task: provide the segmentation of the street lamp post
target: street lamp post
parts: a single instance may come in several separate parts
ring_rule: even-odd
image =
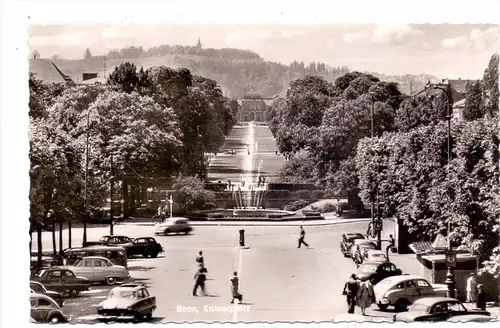
[[[446,117],[448,125],[447,130],[447,164],[449,164],[451,159],[451,129],[452,107],[452,101],[450,101],[450,97],[449,92],[441,87],[436,86],[428,90],[427,92],[431,90],[438,90],[445,94],[446,98],[447,110],[447,115]],[[450,265],[448,265],[445,283],[448,288],[448,297],[455,298],[455,280],[453,267]],[[449,220],[447,229],[448,231],[447,235],[448,243],[448,251],[452,253],[452,248],[450,239],[451,229],[451,223]]]
[[[374,200],[372,200],[371,205],[371,233],[373,239],[375,236],[375,210],[375,205]],[[371,125],[371,138],[374,138],[374,106],[375,100],[373,96],[372,97],[372,102],[370,111]]]
[[[172,196],[171,194],[168,201],[169,203],[169,210],[170,218],[172,218],[172,207],[173,201]]]
[[[89,155],[89,117],[91,109],[90,107],[87,112],[86,119],[86,145],[85,166],[84,189],[84,202],[85,212],[83,226],[83,247],[87,247],[87,230],[88,208],[88,177]]]

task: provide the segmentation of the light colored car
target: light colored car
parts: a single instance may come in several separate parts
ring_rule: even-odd
[[[170,233],[183,233],[187,235],[193,230],[187,218],[177,217],[169,218],[164,222],[158,225],[155,233],[158,235],[167,235]]]
[[[389,262],[389,261],[385,252],[380,250],[370,250],[372,249],[365,251],[365,258],[363,262],[377,262],[382,263]]]
[[[71,266],[66,267],[77,275],[86,278],[91,282],[104,282],[109,285],[114,285],[118,281],[123,281],[129,279],[130,275],[128,269],[123,266],[113,265],[106,257],[88,256],[78,260]]]
[[[447,286],[444,284],[432,284],[428,282],[428,280],[422,277],[414,275],[399,275],[386,278],[374,285],[374,290],[376,298],[376,304],[381,310],[385,310],[390,306],[394,306],[397,312],[404,311],[417,300],[424,297],[445,297],[447,293]]]
[[[31,317],[34,321],[38,323],[42,322],[55,323],[59,323],[68,322],[70,319],[63,312],[56,302],[51,298],[45,295],[36,293],[31,293],[30,295],[31,311]]]

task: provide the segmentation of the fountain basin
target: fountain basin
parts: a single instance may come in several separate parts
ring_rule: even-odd
[[[283,221],[306,220],[312,220],[325,219],[321,216],[310,216],[306,217],[302,216],[297,216],[296,212],[274,209],[255,209],[250,208],[244,209],[239,208],[237,209],[219,209],[196,211],[186,216],[188,219],[195,221],[247,221]]]

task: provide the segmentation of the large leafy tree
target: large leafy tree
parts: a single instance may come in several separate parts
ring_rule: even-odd
[[[470,121],[483,117],[482,108],[483,108],[482,103],[482,87],[480,81],[475,81],[475,82],[467,86],[466,94],[465,105],[463,112],[463,116],[465,120]]]
[[[136,66],[132,63],[128,62],[124,62],[117,66],[114,70],[109,76],[107,82],[109,85],[116,86],[120,90],[124,92],[129,93],[137,89],[139,82],[139,75]]]
[[[425,95],[420,95],[413,97],[408,97],[401,102],[400,107],[396,110],[395,125],[397,129],[402,132],[405,132],[418,127],[427,125],[441,121],[446,119],[447,115],[447,109],[443,106],[435,106],[432,100]],[[444,97],[444,93],[437,97]],[[441,102],[445,105],[445,101]]]
[[[495,116],[498,115],[499,105],[499,54],[495,53],[490,59],[488,66],[485,70],[483,77],[484,90],[483,96],[484,100],[483,115]]]
[[[67,86],[62,83],[46,83],[41,80],[37,79],[36,75],[30,72],[28,81],[29,83],[29,89],[30,93],[29,102],[29,116],[33,118],[45,118],[48,114],[47,110],[65,90]]]

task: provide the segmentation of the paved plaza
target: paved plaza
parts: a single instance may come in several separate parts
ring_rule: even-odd
[[[191,236],[155,236],[156,240],[164,246],[165,252],[155,259],[129,258],[129,268],[133,280],[145,283],[156,298],[158,307],[154,315],[154,321],[173,322],[201,322],[304,321],[331,321],[345,313],[346,306],[345,299],[341,294],[344,282],[356,268],[351,259],[342,257],[339,247],[342,232],[362,232],[366,230],[366,221],[304,227],[307,233],[306,240],[312,248],[297,248],[298,226],[197,226]],[[110,290],[109,286],[93,286],[91,290],[76,298],[67,300],[64,311],[71,315],[75,322],[95,322],[96,304],[105,299]],[[210,295],[195,297],[191,295],[196,267],[195,258],[199,250],[203,251],[208,273],[207,290]],[[126,235],[130,237],[154,236],[155,226],[117,225],[114,230],[116,235]],[[237,313],[231,305],[229,278],[234,270],[238,271],[240,278],[240,289],[244,296],[243,303],[239,305]],[[411,255],[393,255],[390,259],[406,273],[417,273],[416,262]],[[107,227],[93,227],[88,230],[88,240],[96,240],[110,231]],[[392,312],[383,312],[372,306],[368,313],[369,319],[373,316],[380,320],[391,316]],[[238,230],[244,228],[246,233],[246,249],[237,247]],[[51,250],[51,233],[46,231],[43,235],[43,246],[45,250]],[[73,229],[73,245],[81,245],[82,229]],[[385,236],[390,233],[391,225],[387,223]],[[64,242],[67,246],[67,231],[64,231]]]
[[[276,154],[277,149],[275,140],[271,132],[267,126],[253,125],[243,123],[235,126],[217,155],[211,162],[209,167],[208,174],[209,180],[215,182],[219,180],[225,182],[229,179],[234,183],[241,181],[242,177],[246,175],[250,175],[255,178],[259,173],[266,177],[267,182],[271,182],[284,163],[284,156]],[[245,162],[251,156],[251,164],[246,167]],[[235,154],[226,154],[227,150],[234,150]],[[252,152],[248,156],[248,148]]]

